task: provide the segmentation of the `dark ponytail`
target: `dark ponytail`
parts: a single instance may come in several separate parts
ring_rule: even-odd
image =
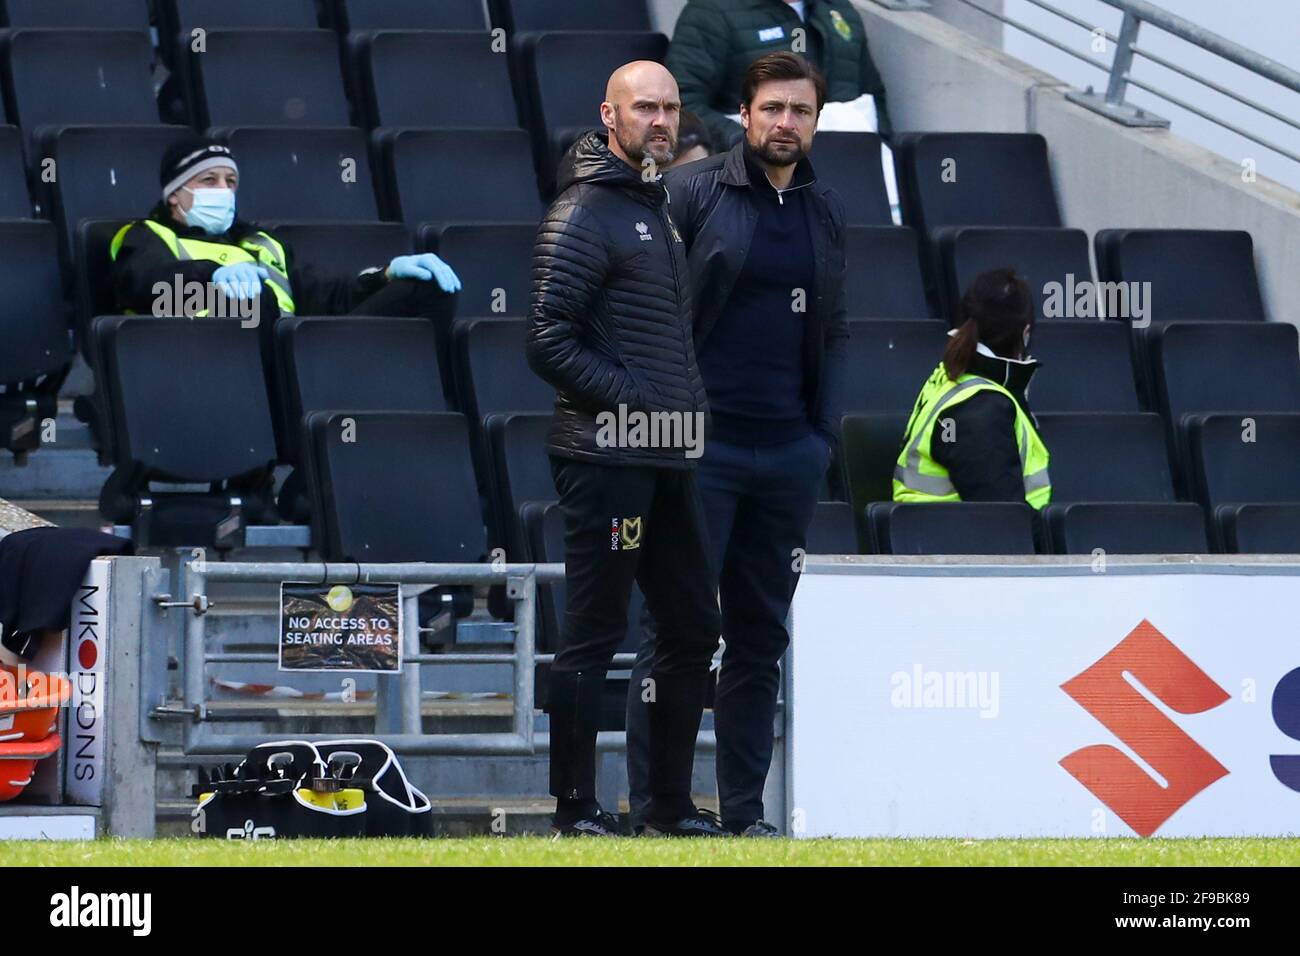
[[[1010,268],[998,268],[981,273],[972,281],[962,298],[959,308],[957,331],[950,336],[942,360],[949,378],[954,380],[968,371],[977,353],[977,343],[982,342],[997,355],[1006,358],[1018,358],[1022,353],[1025,327],[1032,327],[1034,319],[1034,304],[1026,282]]]

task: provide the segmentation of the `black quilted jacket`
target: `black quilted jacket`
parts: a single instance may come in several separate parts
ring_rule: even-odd
[[[659,181],[644,182],[641,171],[630,167],[611,152],[604,133],[585,133],[562,159],[558,174],[559,195],[544,215],[535,240],[527,352],[530,368],[558,390],[547,448],[549,454],[605,464],[689,468],[695,463],[681,447],[603,446],[597,442],[597,415],[602,412],[667,412],[708,414],[705,393],[693,346],[690,288],[685,248],[670,215],[666,190]]]

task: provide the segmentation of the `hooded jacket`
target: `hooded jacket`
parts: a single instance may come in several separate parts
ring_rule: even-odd
[[[670,214],[667,190],[659,179],[649,181],[610,150],[605,133],[591,131],[581,136],[561,161],[558,177],[559,194],[544,216],[535,238],[527,347],[528,365],[557,391],[547,450],[551,455],[606,464],[688,468],[694,464],[683,447],[639,447],[598,441],[598,415],[603,412],[673,412],[699,429],[707,419],[707,403],[693,345],[691,299],[685,247]]]
[[[962,501],[987,502],[1023,502],[1025,498],[1024,471],[1016,439],[1016,409],[1006,396],[989,390],[977,394],[945,411],[944,417],[952,420],[956,442],[931,441],[931,456],[949,471],[949,479]],[[999,357],[981,343],[968,372],[994,381],[1008,390],[1026,414],[1034,418],[1026,402],[1029,384],[1039,364],[1035,359],[1013,360]]]

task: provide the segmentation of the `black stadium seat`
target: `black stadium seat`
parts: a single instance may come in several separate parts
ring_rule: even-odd
[[[256,125],[300,127],[346,126],[352,121],[343,82],[335,33],[327,30],[266,30],[209,30],[206,35],[206,50],[178,58],[179,71],[184,75],[192,121],[199,127],[251,126]]]
[[[456,221],[491,222],[538,221],[542,211],[529,160],[527,134],[521,130],[403,130],[390,131],[383,140],[390,187],[396,192],[394,215],[414,231],[427,222],[440,225]]]
[[[938,320],[902,319],[898,320],[854,319],[849,321],[850,337],[846,347],[843,408],[847,411],[910,411],[925,381],[941,359],[946,341],[946,325]]]
[[[303,423],[312,413],[324,411],[406,411],[439,412],[446,410],[443,386],[438,372],[436,332],[429,322],[418,318],[347,317],[294,317],[280,318],[275,327],[275,346],[282,413],[286,425],[287,457],[296,470],[284,480],[279,497],[280,513],[290,521],[308,521],[309,447],[302,442]],[[373,369],[375,374],[357,374],[361,368]]]
[[[525,352],[527,325],[526,320],[511,318],[464,318],[456,320],[453,332],[453,345],[456,389],[461,409],[474,422],[482,422],[489,414],[522,411],[550,411],[554,401],[554,389],[528,368]]]
[[[1026,503],[972,503],[958,502],[909,503],[889,502],[869,506],[869,518],[879,553],[899,555],[993,555],[1034,554],[1034,510]]]
[[[187,43],[193,30],[241,30],[284,29],[309,30],[319,26],[315,0],[209,0],[155,0],[159,10],[159,35],[170,37],[179,32],[186,34]]]
[[[1095,241],[1098,270],[1102,281],[1151,283],[1152,322],[1195,321],[1262,321],[1266,318],[1254,258],[1252,236],[1246,231],[1170,229],[1108,229],[1097,232]]]
[[[486,424],[491,453],[491,474],[489,480],[491,486],[495,529],[493,545],[505,548],[508,561],[523,561],[528,551],[527,536],[520,519],[520,510],[526,502],[551,500],[556,494],[545,443],[552,416],[544,412],[511,412],[488,415]]]
[[[850,226],[846,231],[846,305],[849,315],[856,318],[901,319],[930,317],[933,313],[927,303],[916,234],[911,227],[888,226]]]
[[[1037,414],[1038,430],[1051,455],[1049,467],[1052,487],[1052,507],[1075,502],[1171,502],[1176,501],[1162,419],[1154,413],[1077,413],[1051,414]]]
[[[11,28],[133,29],[147,32],[149,25],[149,11],[148,0],[3,0],[0,6],[3,11],[3,26]]]
[[[303,221],[376,221],[379,215],[366,138],[362,130],[346,127],[301,129],[254,127],[213,130],[230,148],[239,165],[238,214],[248,221],[298,220]]]
[[[488,0],[494,26],[504,27],[511,32],[616,30],[621,31],[648,31],[651,26],[646,0],[566,0],[559,2],[552,0]]]
[[[1038,133],[933,133],[901,133],[895,151],[905,220],[925,235],[945,226],[1003,226],[1060,227],[1062,222],[1051,178],[1046,140]]]
[[[944,272],[943,291],[946,297],[947,313],[954,316],[963,293],[977,275],[991,269],[1008,266],[1024,277],[1035,301],[1037,319],[1099,318],[1093,293],[1091,262],[1087,235],[1083,230],[986,226],[961,226],[943,230],[939,243]],[[1080,287],[1084,290],[1092,309],[1081,314],[1075,311]],[[1049,298],[1047,290],[1051,283],[1056,283],[1056,296]],[[1050,305],[1056,314],[1048,315],[1044,305]]]
[[[844,202],[848,224],[852,226],[893,226],[881,159],[881,139],[876,133],[829,131],[816,135],[812,159],[818,183],[833,187]]]
[[[158,176],[162,156],[169,146],[189,133],[181,127],[155,125],[143,127],[70,127],[61,131],[52,143],[52,154],[58,173],[52,196],[53,211],[60,230],[61,250],[71,255],[78,225],[84,219],[115,219],[123,221],[145,217],[161,199]],[[107,242],[101,247],[107,255]]]
[[[909,416],[907,411],[891,412],[851,412],[843,416],[841,442],[838,454],[843,474],[843,482],[858,531],[859,548],[866,551],[871,537],[866,524],[868,506],[875,502],[889,502],[892,498],[892,478]]]
[[[51,223],[34,221],[0,222],[0,247],[5,250],[2,281],[5,293],[0,309],[0,384],[0,447],[22,454],[40,446],[43,421],[57,416],[57,391],[64,379],[72,356],[67,319],[63,313],[55,228]]]
[[[1245,504],[1237,506],[1224,515],[1222,531],[1226,551],[1230,553],[1300,553],[1300,503],[1290,504]]]
[[[328,0],[334,5],[336,25],[341,32],[377,30],[482,30],[487,27],[482,0],[371,0]]]
[[[306,420],[312,438],[314,491],[312,496],[318,537],[325,560],[367,562],[478,562],[486,553],[486,541],[471,463],[465,417],[455,413],[375,412],[317,412]],[[348,442],[345,419],[353,421],[357,440]]]
[[[37,130],[53,135],[41,128],[93,124],[156,124],[160,121],[151,78],[152,49],[148,33],[142,30],[21,29],[9,31],[4,39],[5,95],[9,120],[24,129],[30,165],[34,165]]]
[[[455,223],[441,230],[441,234],[425,233],[423,247],[437,253],[454,268],[462,282],[457,311],[468,316],[490,315],[521,316],[527,312],[531,283],[532,254],[537,228],[534,223],[498,224]]]
[[[1084,555],[1100,551],[1107,554],[1203,554],[1209,551],[1204,514],[1197,504],[1189,502],[1149,503],[1103,503],[1078,502],[1060,507],[1049,516],[1049,527],[1054,553]]]
[[[1189,436],[1196,426],[1192,417],[1216,412],[1237,413],[1238,422],[1244,416],[1270,412],[1300,412],[1300,357],[1296,326],[1281,322],[1176,322],[1167,326],[1153,344],[1158,406],[1170,431],[1170,443],[1181,469],[1188,462]]]
[[[1240,413],[1198,416],[1190,433],[1191,456],[1194,474],[1193,491],[1212,516],[1219,544],[1229,544],[1236,529],[1236,514],[1247,504],[1300,505],[1300,412],[1278,414]],[[1258,515],[1247,518],[1258,526]]]
[[[517,128],[518,121],[506,56],[494,47],[494,39],[489,32],[411,31],[389,30],[354,38],[368,125],[372,127]]]
[[[609,76],[620,66],[634,60],[663,60],[667,50],[667,37],[658,33],[553,32],[540,34],[521,54],[527,110],[539,180],[545,192],[551,190],[556,162],[561,155],[559,144],[567,131],[600,127],[599,104]],[[553,10],[561,5],[550,5]]]
[[[1037,324],[1032,333],[1029,352],[1042,363],[1030,385],[1028,400],[1034,412],[1138,412],[1140,408],[1135,381],[1129,329],[1124,323],[1092,320],[1054,320]]]
[[[107,520],[132,523],[137,544],[171,546],[239,546],[242,526],[274,519],[271,474],[276,452],[259,339],[235,319],[188,320],[147,316],[100,317],[95,323],[105,358],[100,370],[113,414],[116,437],[115,470],[101,493],[100,511]],[[200,491],[154,491],[149,484],[156,482],[210,485]]]

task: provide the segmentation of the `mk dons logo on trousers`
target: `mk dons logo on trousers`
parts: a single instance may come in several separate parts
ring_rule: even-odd
[[[610,534],[611,538],[610,549],[615,551],[620,550],[631,550],[639,548],[642,534],[642,518],[639,516],[631,518],[612,518]]]
[[[1116,646],[1088,668],[1061,686],[1063,690],[1165,779],[1165,787],[1114,746],[1099,744],[1081,748],[1062,759],[1059,764],[1143,838],[1151,835],[1189,800],[1230,772],[1150,702],[1126,679],[1126,675],[1179,714],[1198,714],[1213,709],[1229,699],[1229,695],[1159,631],[1145,619]]]

